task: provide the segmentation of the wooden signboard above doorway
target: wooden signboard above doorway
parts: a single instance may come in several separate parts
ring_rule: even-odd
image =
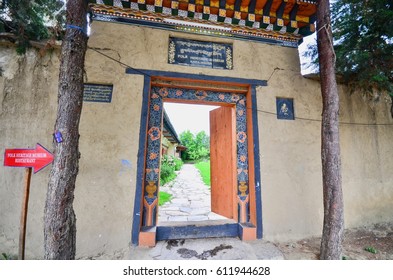
[[[170,37],[169,42],[168,62],[171,64],[187,65],[187,66],[211,68],[218,69],[225,69],[229,70],[233,69],[233,57],[232,53],[233,51],[232,44],[217,43],[184,39]]]

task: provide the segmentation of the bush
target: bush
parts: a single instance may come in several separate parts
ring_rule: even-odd
[[[183,161],[181,159],[177,158],[174,159],[175,167],[175,171],[179,171],[183,165]]]
[[[161,162],[161,167],[160,180],[161,178],[160,184],[163,185],[171,181],[176,178],[176,174],[175,171],[179,171],[183,164],[183,162],[179,159],[175,158],[172,156],[163,155]]]
[[[161,163],[160,184],[163,185],[164,185],[172,180],[176,177],[174,166],[168,165],[167,163],[163,163],[162,165]]]

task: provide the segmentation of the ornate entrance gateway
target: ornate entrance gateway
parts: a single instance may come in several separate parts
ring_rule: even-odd
[[[136,192],[135,211],[139,218],[138,225],[134,219],[133,237],[137,235],[139,245],[154,246],[156,240],[183,238],[196,238],[226,236],[238,236],[243,239],[262,238],[259,172],[254,164],[254,146],[254,139],[257,135],[257,129],[253,122],[253,117],[253,97],[255,100],[255,85],[243,83],[236,84],[227,80],[235,80],[245,82],[247,80],[222,78],[227,82],[217,82],[217,77],[202,77],[203,79],[212,78],[211,82],[188,79],[192,76],[201,79],[199,75],[188,75],[187,79],[176,77],[185,75],[172,73],[172,78],[149,75],[150,88],[145,87],[145,109],[141,115],[146,117],[141,126],[141,137],[144,130],[146,136],[141,138],[140,154],[144,155],[143,164],[141,159],[138,169],[142,179]],[[163,107],[163,101],[168,102],[203,104],[217,105],[221,107],[211,112],[210,116],[211,120],[212,211],[229,218],[225,223],[217,224],[204,223],[202,227],[195,224],[187,224],[175,226],[157,226],[158,197],[159,187]],[[262,81],[258,81],[260,85],[267,84]],[[258,180],[256,185],[256,170],[258,174]],[[132,69],[127,72],[132,73]]]
[[[266,81],[190,74],[134,69],[127,69],[128,74],[144,75],[144,86],[139,143],[137,175],[132,233],[132,244],[154,245],[156,240],[183,237],[232,236],[262,238],[262,223],[259,149],[256,102],[256,86],[266,86]],[[113,1],[89,0],[94,20],[114,22],[152,27],[171,31],[205,35],[230,39],[225,42],[239,39],[297,48],[304,35],[312,34],[315,30],[316,0],[265,0],[185,1],[171,0],[165,1],[141,0]],[[165,228],[157,227],[157,197],[159,182],[160,151],[162,126],[162,103],[165,99],[165,102],[214,103],[224,108],[213,117],[214,128],[217,132],[215,142],[220,148],[214,148],[217,166],[213,165],[213,172],[218,185],[213,190],[213,209],[231,218],[235,223],[215,227],[210,225],[193,229],[188,225],[183,227]],[[232,60],[224,64],[219,58],[216,65],[213,58],[201,56],[193,62],[189,58],[177,56],[177,61],[172,55],[176,52],[176,44],[170,33],[168,37],[175,47],[169,46],[168,64],[179,64],[165,69],[182,69],[181,65],[204,67],[208,64],[214,69],[233,69]],[[229,168],[222,168],[218,165],[223,161],[229,163]],[[246,55],[251,59],[255,59],[257,54],[250,53]],[[228,127],[233,127],[232,132],[224,129],[222,123]],[[231,50],[226,56],[234,57]],[[163,69],[160,61],[156,67]],[[239,75],[232,71],[228,75]],[[206,44],[213,49],[213,44]]]
[[[212,157],[212,211],[245,224],[249,218],[248,166],[246,109],[246,98],[244,94],[188,89],[160,87],[153,87],[151,92],[148,133],[148,145],[146,159],[144,204],[143,219],[143,226],[155,226],[158,197],[157,195],[159,182],[162,121],[163,107],[163,101],[169,100],[178,101],[186,101],[220,104],[231,107],[222,107],[211,112],[211,121],[213,128],[211,153]],[[240,187],[236,195],[236,186]]]

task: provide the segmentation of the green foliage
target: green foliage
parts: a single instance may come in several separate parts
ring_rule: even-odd
[[[185,131],[180,134],[180,140],[183,146],[187,147],[186,151],[182,153],[182,159],[185,160],[193,160],[191,161],[209,158],[210,154],[210,139],[204,131],[199,132],[195,135],[189,131]]]
[[[373,246],[369,246],[365,248],[364,249],[364,250],[373,254],[377,254],[377,252],[376,248],[372,247]]]
[[[169,182],[176,178],[176,173],[174,172],[180,170],[180,169],[183,163],[180,159],[177,159],[172,156],[163,155],[161,162],[160,181],[160,185],[164,185]]]
[[[210,161],[201,161],[197,163],[196,162],[195,166],[199,171],[201,175],[203,181],[207,186],[211,186],[211,181]]]
[[[174,168],[166,164],[162,164],[164,165],[161,165],[160,182],[161,185],[164,185],[169,182],[175,179],[176,175],[174,171]]]
[[[7,253],[2,253],[1,256],[2,259],[5,260],[11,260],[11,256],[6,254]]]
[[[175,170],[176,171],[180,171],[181,167],[183,166],[183,162],[182,160],[178,158],[174,158]]]
[[[342,78],[344,83],[349,86],[351,90],[358,90],[364,93],[370,100],[377,101],[381,98],[381,93],[387,92],[393,100],[393,4],[393,0],[384,1],[378,0],[340,0],[332,3],[331,13],[333,38],[336,57],[336,71]],[[316,69],[318,64],[318,53],[316,44],[307,51],[305,55],[312,58],[314,69]]]
[[[27,47],[29,47],[29,40],[39,40],[51,38],[59,39],[64,28],[65,18],[65,2],[60,0],[37,0],[33,1],[29,0],[6,0],[0,7],[0,32],[8,32],[13,33],[16,37],[17,52],[21,54],[25,52]]]
[[[185,160],[189,160],[190,156],[189,155],[189,150],[192,149],[195,144],[194,145],[194,140],[195,136],[188,130],[183,132],[179,135],[180,140],[182,145],[187,147],[187,150],[183,152],[182,153],[182,159]]]
[[[161,165],[167,165],[173,167],[175,166],[175,158],[173,156],[163,155],[161,161]]]
[[[170,201],[172,197],[172,195],[166,192],[160,191],[159,194],[159,206],[161,206],[165,204],[165,203]]]
[[[379,99],[379,92],[388,92],[393,98],[393,0],[384,1],[378,0],[343,0],[332,3],[332,17],[333,35],[335,43],[336,61],[336,66],[337,72],[343,76],[345,82],[353,89],[359,89],[366,93],[371,97]]]

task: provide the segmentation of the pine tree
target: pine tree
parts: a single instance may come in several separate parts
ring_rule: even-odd
[[[58,91],[58,109],[55,127],[55,131],[62,133],[63,141],[55,145],[55,158],[50,175],[44,215],[44,241],[45,259],[74,259],[76,252],[76,219],[73,208],[73,202],[76,178],[78,171],[79,152],[78,148],[79,138],[79,123],[83,100],[83,83],[84,63],[88,37],[86,32],[87,24],[88,2],[84,0],[68,0],[65,7],[65,1],[51,0],[2,0],[0,4],[0,33],[7,32],[6,37],[16,44],[18,53],[23,54],[30,45],[30,40],[40,40],[54,37],[58,39],[64,33],[61,52],[61,60]],[[67,26],[64,25],[66,19]]]
[[[321,259],[339,259],[341,254],[341,246],[344,228],[343,217],[343,201],[341,185],[341,173],[338,120],[339,102],[335,77],[337,73],[343,78],[343,82],[353,90],[359,90],[366,94],[374,100],[378,100],[382,92],[386,92],[393,98],[393,0],[384,1],[376,0],[347,0],[335,1],[332,5],[332,20],[330,24],[329,5],[329,0],[318,0],[317,25],[318,31],[317,35],[318,51],[315,49],[308,52],[314,55],[318,54],[318,59],[313,60],[319,64],[323,102],[322,139],[322,154],[324,209],[324,217],[323,232],[321,244]]]
[[[329,7],[329,0],[319,0],[317,10],[317,24],[318,28],[317,39],[321,84],[321,89],[323,104],[321,135],[321,152],[322,164],[324,217],[320,259],[340,259],[342,251],[342,243],[344,226],[343,202],[341,168],[341,162],[339,138],[339,97],[337,87],[335,71],[335,54],[332,41],[332,35],[330,14]]]
[[[341,0],[333,2],[332,9],[332,19],[333,33],[335,44],[337,72],[343,77],[345,83],[349,85],[352,89],[359,89],[374,99],[378,99],[381,92],[388,92],[393,99],[393,0],[382,1],[380,0]]]
[[[67,0],[67,26],[62,45],[58,92],[58,106],[55,131],[62,134],[63,141],[55,144],[54,160],[49,179],[44,218],[44,239],[45,259],[74,259],[76,252],[76,217],[73,208],[74,192],[76,179],[79,169],[79,123],[82,109],[83,97],[84,64],[88,38],[86,33],[87,27],[87,14],[88,6],[86,0]]]
[[[62,39],[61,60],[58,91],[58,109],[55,127],[55,131],[62,133],[63,141],[55,145],[55,157],[49,180],[44,217],[44,239],[45,259],[74,259],[76,252],[76,219],[73,208],[73,202],[76,178],[78,171],[79,152],[78,148],[79,138],[79,123],[83,100],[83,83],[84,63],[88,37],[86,33],[87,25],[88,1],[84,0],[55,0],[2,0],[0,4],[0,36],[4,36],[15,43],[19,54],[23,54],[30,45],[31,40],[41,40],[51,38]]]
[[[336,74],[340,76],[340,81],[347,85],[353,93],[355,90],[363,93],[368,99],[365,100],[380,101],[382,96],[390,96],[393,101],[393,0],[382,1],[380,0],[341,0],[339,1],[334,1],[331,6],[331,11],[334,49],[336,54]],[[311,46],[305,55],[312,58],[312,65],[311,69],[318,65],[318,52],[316,46]],[[390,111],[393,118],[393,103]]]
[[[29,40],[41,40],[53,37],[57,39],[61,38],[62,31],[64,27],[65,17],[64,1],[58,0],[37,0],[33,1],[29,0],[2,0],[0,6],[0,32],[2,33],[6,32],[15,35],[12,37],[7,36],[11,40],[16,43],[18,53],[22,55],[30,45]]]

